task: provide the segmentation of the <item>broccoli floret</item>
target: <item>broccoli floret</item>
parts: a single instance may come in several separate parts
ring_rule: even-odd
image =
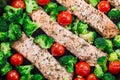
[[[38,10],[39,8],[38,4],[37,4],[36,0],[24,0],[26,5],[26,12],[31,13],[32,13],[33,10]]]
[[[108,17],[111,19],[117,21],[115,20],[119,21],[120,19],[120,10],[113,8],[115,9],[110,9],[112,10],[108,12]]]
[[[34,42],[38,44],[40,45],[38,46],[42,46],[40,47],[47,49],[51,47],[54,42],[54,39],[50,37],[47,36],[47,35],[41,34],[43,35],[39,35],[34,38]]]
[[[120,61],[120,49],[118,49],[114,51],[116,52],[114,53],[117,53],[117,55]]]
[[[8,30],[9,35],[8,33],[9,41],[12,42],[18,40],[20,37],[21,39],[22,33],[22,31],[20,26],[16,24],[12,23],[9,25],[9,32]]]
[[[119,47],[120,47],[120,35],[116,35],[113,40],[113,42],[114,46]]]
[[[118,22],[117,26],[120,31],[120,22]]]
[[[3,52],[0,51],[0,68],[1,68],[5,65],[6,61],[6,58]]]
[[[92,6],[96,7],[94,6],[98,6],[96,5],[101,1],[99,0],[87,0],[89,4],[90,3]]]
[[[32,21],[29,16],[25,15],[27,16],[25,17],[23,27],[24,31],[29,38],[33,33],[35,31],[39,28],[37,24]]]
[[[31,70],[35,67],[32,65],[25,65],[23,66],[18,66],[17,69],[19,73],[23,76],[26,75],[30,75]]]
[[[109,74],[108,72],[104,74],[103,79],[106,80],[116,80],[115,76],[110,73]]]
[[[118,57],[116,52],[113,52],[109,54],[109,58],[108,59],[109,61],[113,61],[118,60]]]
[[[101,79],[103,77],[104,73],[100,65],[98,64],[95,66],[94,73],[97,77]]]
[[[64,56],[59,59],[60,64],[65,67],[66,67],[66,68],[69,73],[74,72],[74,65],[76,64],[77,60],[77,58],[71,55],[66,55],[68,56]]]
[[[33,75],[31,80],[43,80],[43,76],[40,74],[37,74]]]
[[[22,17],[20,16],[24,13],[23,12],[22,8],[15,8],[11,6],[7,6],[4,8],[5,12],[5,17],[8,19],[6,20],[10,22],[14,22],[18,21],[19,17]]]
[[[94,32],[89,32],[86,34],[79,34],[80,37],[84,39],[91,44],[92,44],[96,36],[96,33]]]
[[[86,23],[80,22],[77,24],[77,29],[78,33],[84,34],[88,33],[88,29],[87,31],[88,28],[88,25]]]
[[[104,39],[106,40],[106,44],[105,51],[109,53],[110,53],[114,52],[113,47],[112,41],[108,39]]]
[[[0,51],[2,51],[5,55],[6,57],[10,57],[12,55],[11,52],[10,43],[8,42],[2,42],[0,46]]]
[[[31,80],[32,76],[33,75],[28,74],[26,75],[24,75],[20,77],[20,80],[27,80],[25,79],[30,80]]]
[[[8,41],[8,32],[0,32],[0,41],[2,42],[5,41],[3,42]]]
[[[52,2],[49,2],[48,4],[44,6],[44,10],[47,12],[51,12],[52,11],[58,7],[56,3]]]
[[[98,58],[97,62],[102,68],[105,73],[107,70],[107,57],[105,56],[101,56],[103,57]]]
[[[97,48],[101,50],[104,50],[106,47],[106,42],[104,38],[99,38],[95,39],[95,42],[94,43]]]
[[[0,73],[2,76],[7,74],[7,72],[8,72],[12,69],[12,65],[11,67],[10,63],[6,62],[5,66],[0,69]]]

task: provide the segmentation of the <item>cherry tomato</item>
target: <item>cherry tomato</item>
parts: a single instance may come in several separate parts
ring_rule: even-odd
[[[65,49],[63,45],[62,47],[62,45],[58,43],[54,43],[51,48],[51,51],[52,55],[57,57],[61,56],[65,54]]]
[[[7,80],[20,80],[20,76],[18,72],[16,70],[12,70],[8,72],[7,75]]]
[[[118,61],[112,61],[114,62],[110,62],[109,65],[109,72],[113,74],[118,74],[120,71],[120,62]]]
[[[49,3],[51,1],[49,0],[37,0],[37,3],[40,5],[45,5]]]
[[[88,63],[84,62],[78,62],[75,67],[76,74],[77,74],[84,77],[88,76],[90,72],[90,65],[89,67]]]
[[[15,66],[18,66],[22,64],[23,62],[23,56],[21,54],[17,53],[13,55],[10,59],[11,64]]]
[[[14,0],[11,5],[12,6],[15,8],[20,8],[24,9],[25,8],[25,4],[24,1],[20,0]]]
[[[64,26],[69,25],[72,21],[72,16],[68,11],[64,11],[62,12],[58,15],[57,20],[59,24]]]
[[[73,80],[85,80],[85,78],[76,78]]]
[[[100,1],[100,3],[98,5],[98,9],[102,12],[107,13],[110,9],[110,3],[107,1]]]
[[[98,78],[92,73],[90,74],[89,74],[86,80],[98,80]]]

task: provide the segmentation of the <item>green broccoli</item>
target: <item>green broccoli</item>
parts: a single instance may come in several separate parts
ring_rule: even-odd
[[[117,26],[120,31],[120,22],[118,22]]]
[[[87,31],[88,28],[88,25],[86,23],[80,22],[77,24],[77,29],[78,33],[84,34],[88,33],[88,29]]]
[[[77,58],[71,55],[67,55],[62,57],[59,59],[59,61],[62,66],[66,67],[66,68],[69,73],[74,72],[74,65],[76,64],[77,60]]]
[[[0,69],[4,66],[7,60],[3,52],[0,52]]]
[[[116,52],[114,53],[117,53],[117,55],[120,61],[120,49],[118,49],[114,51]]]
[[[22,31],[20,26],[16,24],[12,23],[9,25],[9,29],[8,34],[9,40],[10,42],[18,40],[20,37],[21,39],[22,33]]]
[[[5,66],[0,69],[0,73],[2,76],[7,74],[7,72],[8,72],[12,69],[12,65],[11,67],[10,63],[6,62]]]
[[[101,0],[88,0],[86,1],[92,5],[92,6],[96,7],[97,5],[100,1]]]
[[[58,7],[56,3],[52,2],[49,2],[48,4],[44,6],[44,10],[47,12],[51,12],[52,11]]]
[[[8,41],[8,32],[0,32],[0,39],[1,43],[3,41],[5,41],[3,42]]]
[[[120,10],[113,8],[115,9],[111,9],[108,13],[108,16],[111,20],[118,21],[120,20]]]
[[[96,33],[94,32],[89,32],[86,34],[79,34],[80,37],[84,39],[91,44],[92,44],[96,36]]]
[[[118,60],[118,56],[116,52],[113,52],[109,54],[109,58],[108,59],[109,61],[113,61]]]
[[[7,6],[4,8],[5,12],[5,17],[3,17],[8,19],[6,20],[10,22],[8,23],[13,22],[17,22],[19,20],[17,19],[21,19],[18,17],[22,17],[20,16],[24,13],[23,12],[22,8],[15,8],[11,6]]]
[[[31,80],[32,76],[31,74],[26,74],[28,75],[22,75],[20,78],[20,80],[27,80],[25,79],[30,80]]]
[[[36,0],[24,0],[26,5],[26,12],[31,13],[32,13],[33,10],[38,10],[39,8],[38,4],[37,4]]]
[[[114,46],[119,47],[120,47],[120,35],[116,35],[113,40],[113,42]]]
[[[97,48],[101,50],[104,50],[106,47],[106,40],[103,38],[98,38],[96,39],[95,39],[94,43]]]
[[[114,75],[112,75],[112,74],[107,72],[107,73],[104,74],[103,79],[104,80],[116,80]]]
[[[50,37],[47,36],[47,35],[41,34],[43,35],[39,35],[34,38],[34,42],[38,44],[40,45],[38,46],[42,46],[40,47],[47,49],[51,47],[54,42],[54,39]]]
[[[5,55],[6,57],[10,57],[12,55],[11,52],[10,43],[8,42],[2,42],[0,45],[0,51],[2,51]]]
[[[32,21],[29,16],[26,15],[25,19],[24,20],[23,29],[27,36],[30,37],[33,33],[35,31],[39,28],[37,24]]]
[[[113,47],[112,41],[108,39],[104,39],[106,40],[106,44],[105,51],[109,53],[110,53],[114,52]]]
[[[108,71],[107,70],[107,57],[105,56],[101,56],[103,57],[98,58],[97,63],[100,65],[104,72]]]
[[[97,77],[101,79],[103,77],[104,73],[100,65],[98,64],[95,66],[94,73]]]
[[[33,65],[26,65],[22,66],[18,66],[17,69],[19,73],[23,76],[28,75],[30,75],[31,71],[34,67]]]
[[[43,76],[40,74],[37,74],[33,75],[31,80],[43,80]]]

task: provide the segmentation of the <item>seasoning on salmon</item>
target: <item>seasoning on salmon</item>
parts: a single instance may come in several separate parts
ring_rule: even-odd
[[[108,0],[111,4],[111,5],[115,7],[119,7],[120,9],[120,0]]]
[[[66,7],[68,10],[69,11],[73,14],[78,17],[78,19],[87,23],[93,28],[100,34],[104,37],[107,38],[112,38],[119,33],[119,31],[117,27],[105,14],[94,8],[94,7],[87,3],[83,0],[57,0],[57,2]]]
[[[83,39],[77,36],[68,30],[61,26],[56,22],[51,20],[50,18],[44,10],[40,8],[38,11],[34,11],[31,15],[32,20],[37,23],[44,32],[49,36],[53,38],[54,38],[55,41],[61,44],[73,54],[79,58],[79,59],[83,61],[87,61],[91,66],[95,66],[97,62],[97,59],[102,56],[107,56],[107,54],[99,50],[95,47],[91,45]]]
[[[13,48],[20,53],[31,62],[36,66],[46,79],[51,80],[72,80],[73,75],[72,73],[68,73],[65,69],[65,68],[61,66],[51,54],[45,49],[40,48],[39,46],[34,43],[33,42],[33,38],[31,37],[32,38],[27,38],[25,34],[23,34],[21,39],[16,42],[12,45],[12,49]]]

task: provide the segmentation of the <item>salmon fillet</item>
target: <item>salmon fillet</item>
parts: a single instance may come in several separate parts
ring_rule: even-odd
[[[45,11],[44,13],[44,10],[40,8],[38,11],[34,11],[31,15],[31,17],[34,23],[35,21],[40,27],[47,35],[52,37],[54,38],[56,42],[58,42],[68,49],[71,53],[78,57],[79,59],[83,61],[87,61],[91,66],[95,66],[97,62],[97,59],[102,56],[106,56],[107,54],[99,50],[95,47],[91,45],[83,39],[73,34],[73,33],[61,26],[56,22],[51,20],[50,18],[51,17],[47,15]]]
[[[104,37],[107,38],[112,38],[119,33],[119,31],[116,25],[103,13],[93,7],[87,3],[83,0],[57,0],[57,2],[66,7],[68,10],[69,11],[73,14],[78,17],[78,19],[87,23],[93,28],[100,34]]]
[[[108,0],[111,4],[112,5],[115,7],[119,7],[120,9],[120,0]]]
[[[17,51],[19,52],[26,58],[36,66],[46,79],[51,80],[72,80],[73,75],[72,73],[68,73],[65,69],[64,67],[60,66],[60,65],[52,55],[45,49],[40,48],[39,46],[34,43],[33,42],[33,38],[31,37],[32,38],[27,38],[25,34],[23,32],[22,38],[13,44],[12,47],[13,48]]]

